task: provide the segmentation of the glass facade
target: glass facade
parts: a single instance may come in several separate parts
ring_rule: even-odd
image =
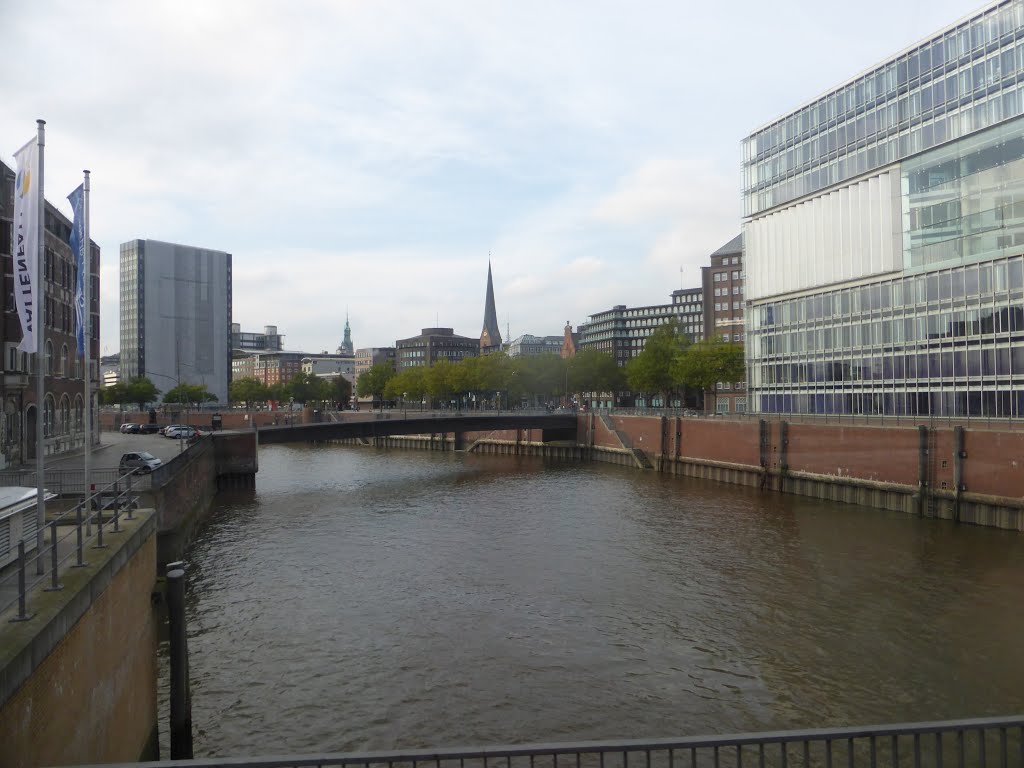
[[[903,219],[904,266],[909,269],[994,258],[1024,251],[1024,118],[1020,118],[925,153],[901,164]]]
[[[742,142],[744,217],[754,215],[1022,114],[1024,95],[1024,0],[1005,0],[934,36],[756,132]]]
[[[895,278],[752,307],[747,339],[752,406],[762,412],[777,413],[1024,417],[1024,257],[1018,256]]]

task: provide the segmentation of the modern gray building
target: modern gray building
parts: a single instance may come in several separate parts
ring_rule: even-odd
[[[240,323],[231,323],[232,350],[238,352],[250,352],[281,351],[283,347],[283,341],[284,335],[279,333],[276,325],[266,325],[262,332],[252,332],[242,331]]]
[[[1024,416],[1024,62],[1024,2],[997,2],[934,34],[753,132],[742,144],[743,161],[746,334],[750,410],[777,413],[869,414],[927,416]]]
[[[231,368],[232,328],[232,256],[224,252],[151,240],[133,240],[120,245],[121,371],[123,380],[142,375],[148,378],[164,393],[181,383],[202,384],[222,402],[227,402]]]

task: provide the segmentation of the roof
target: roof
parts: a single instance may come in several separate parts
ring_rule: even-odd
[[[743,236],[742,233],[727,242],[727,243],[711,254],[711,257],[737,254],[741,254],[743,249]]]

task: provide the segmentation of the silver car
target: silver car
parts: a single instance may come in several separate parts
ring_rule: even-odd
[[[138,470],[140,473],[147,474],[151,472],[156,468],[162,465],[162,461],[150,453],[144,452],[131,452],[123,454],[119,462],[119,470],[122,475],[133,470]]]

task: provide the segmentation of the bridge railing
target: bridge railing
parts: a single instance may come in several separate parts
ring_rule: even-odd
[[[582,742],[470,748],[425,749],[258,758],[217,758],[188,760],[190,768],[229,766],[236,768],[283,768],[287,766],[360,766],[364,768],[626,768],[738,768],[758,766],[789,767],[889,766],[910,768],[956,766],[1024,768],[1024,715],[1007,717],[822,729],[781,731],[667,739]],[[170,768],[181,763],[167,761],[144,764],[153,768]]]
[[[22,537],[15,541],[0,536],[0,561],[5,567],[0,570],[0,628],[8,622],[28,621],[32,618],[30,594],[45,583],[47,591],[57,591],[64,588],[59,582],[60,574],[66,567],[86,565],[89,549],[104,547],[104,536],[120,533],[122,515],[131,520],[138,505],[138,469],[110,482],[62,513],[48,517],[40,537],[35,505],[22,512]],[[8,524],[9,520],[2,520],[0,525]]]

